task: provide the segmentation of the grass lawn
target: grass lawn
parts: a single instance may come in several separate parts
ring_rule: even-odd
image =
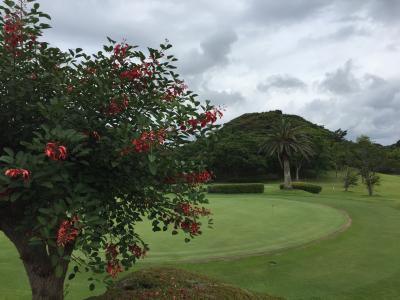
[[[276,185],[267,185],[264,195],[210,195],[211,207],[214,213],[215,224],[213,230],[205,230],[205,235],[188,244],[184,244],[182,235],[172,237],[163,233],[147,235],[151,250],[148,258],[139,264],[139,268],[164,264],[171,264],[176,267],[198,272],[247,289],[285,297],[289,299],[400,299],[400,177],[390,176],[383,176],[381,185],[377,190],[377,196],[367,197],[364,188],[360,187],[349,193],[342,192],[340,186],[331,178],[320,182],[324,187],[322,194],[315,195],[299,191],[280,191]],[[28,283],[16,253],[3,236],[0,236],[0,299],[29,299]],[[80,278],[71,282],[69,299],[79,299],[89,295],[86,281]],[[338,230],[347,220],[342,211],[346,211],[352,220],[352,226],[346,231],[315,243],[300,247],[294,247],[320,238]],[[145,234],[150,230],[143,225],[140,230]],[[214,260],[223,256],[225,260]]]

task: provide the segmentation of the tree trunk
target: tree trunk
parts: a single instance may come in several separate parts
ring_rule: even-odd
[[[44,244],[33,245],[29,243],[29,238],[26,234],[16,231],[14,226],[2,227],[3,230],[6,235],[16,247],[18,251],[28,276],[31,288],[33,300],[64,300],[64,281],[68,266],[68,261],[64,260],[59,261],[61,273],[61,276],[57,277],[55,270],[56,268],[52,265],[50,256],[57,255],[57,248],[49,248],[49,255]],[[66,247],[64,255],[70,255],[72,252],[72,247]]]
[[[296,166],[296,181],[297,181],[301,180],[299,179],[299,175],[301,167],[302,166]]]
[[[373,194],[373,186],[369,181],[367,183],[367,187],[369,196],[372,196]]]
[[[284,156],[283,158],[284,174],[284,188],[287,189],[291,189],[292,187],[292,183],[290,169],[290,165],[288,157]]]

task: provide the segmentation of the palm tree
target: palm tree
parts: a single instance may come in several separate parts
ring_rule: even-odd
[[[313,153],[310,140],[304,130],[304,126],[294,126],[288,121],[283,116],[281,121],[270,129],[264,142],[260,149],[260,151],[265,153],[270,156],[277,155],[279,161],[284,172],[284,189],[292,189],[292,184],[289,159],[295,154],[300,155],[308,159]]]

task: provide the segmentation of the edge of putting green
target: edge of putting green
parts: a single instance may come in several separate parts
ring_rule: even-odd
[[[300,248],[304,248],[328,239],[333,238],[339,234],[346,231],[352,225],[352,220],[349,214],[345,211],[326,204],[305,202],[295,200],[279,199],[279,201],[298,202],[309,205],[322,207],[331,209],[342,216],[344,221],[337,227],[316,238],[305,241],[299,241],[292,244],[279,246],[273,249],[261,250],[263,249],[248,250],[244,250],[243,253],[239,253],[224,255],[218,255],[199,258],[192,258],[170,259],[163,257],[164,262],[161,263],[167,265],[179,263],[199,263],[217,261],[226,261],[237,260],[246,257],[268,255],[278,253],[288,250]],[[160,260],[157,259],[153,261],[149,260],[140,262],[142,266],[147,265],[160,265]]]

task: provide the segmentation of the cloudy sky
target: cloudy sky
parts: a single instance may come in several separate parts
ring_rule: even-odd
[[[51,14],[53,28],[46,33],[47,40],[63,48],[83,47],[87,52],[94,52],[101,48],[106,35],[118,40],[126,39],[131,44],[155,47],[167,38],[174,46],[171,52],[179,58],[179,71],[191,88],[205,98],[226,106],[225,122],[246,112],[257,112],[280,109],[285,113],[298,114],[330,129],[348,129],[350,139],[365,133],[378,143],[390,144],[400,139],[400,0],[193,0],[41,0],[42,10]]]

